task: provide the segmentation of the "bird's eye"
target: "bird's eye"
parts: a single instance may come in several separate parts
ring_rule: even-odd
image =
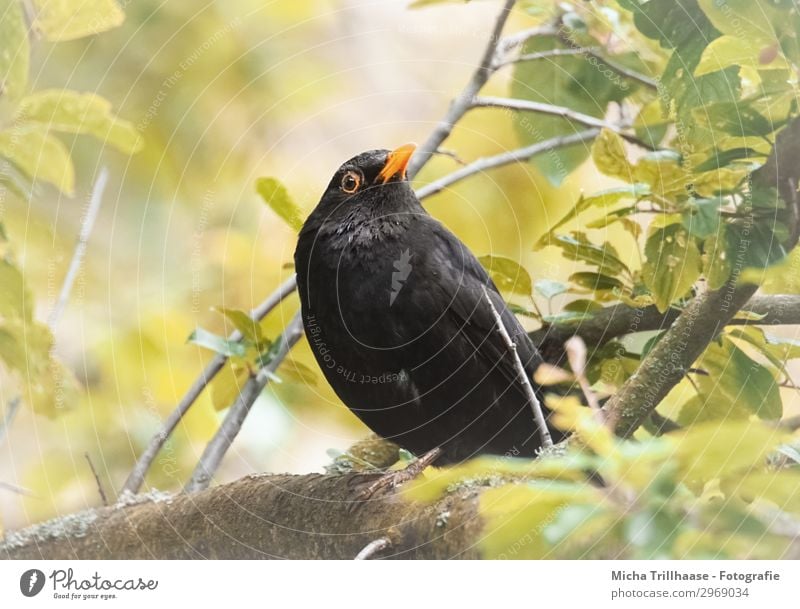
[[[356,171],[349,171],[344,174],[341,183],[341,190],[349,194],[355,193],[361,185],[361,177]]]

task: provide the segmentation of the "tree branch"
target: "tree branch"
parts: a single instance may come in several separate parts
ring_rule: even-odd
[[[501,34],[516,0],[506,0],[496,20],[490,37],[479,64],[468,83],[458,96],[454,99],[447,113],[439,122],[426,141],[417,149],[410,162],[407,173],[410,181],[429,160],[431,156],[450,135],[455,125],[469,109],[473,99],[483,87],[497,68],[496,63],[496,57],[499,45],[503,43],[505,47],[510,44],[508,40],[501,39]]]
[[[573,134],[555,137],[521,148],[491,156],[481,158],[418,189],[416,193],[420,201],[440,192],[455,183],[474,175],[498,167],[528,160],[538,154],[559,148],[590,141],[598,135],[600,129],[591,129]]]
[[[474,97],[471,108],[497,108],[514,111],[533,112],[561,117],[588,127],[601,128],[606,128],[616,133],[629,142],[646,149],[653,151],[654,147],[632,134],[626,133],[622,127],[599,118],[578,112],[569,108],[540,102],[510,98],[488,97]]]
[[[121,492],[136,494],[140,489],[145,477],[158,453],[183,417],[214,377],[221,371],[228,359],[226,355],[218,354],[207,366],[199,377],[195,381],[176,407],[162,425],[161,429],[153,437],[129,475],[123,487]],[[296,277],[294,274],[250,313],[250,317],[256,321],[260,321],[296,288]],[[240,341],[242,336],[238,329],[227,338],[231,341]]]
[[[271,379],[287,354],[303,335],[303,326],[299,311],[286,327],[280,339],[280,346],[271,361],[254,376],[250,378],[229,410],[222,424],[204,451],[185,490],[191,492],[206,489],[230,446],[237,435],[253,404]]]
[[[392,539],[391,550],[383,555],[391,558],[418,559],[480,558],[475,544],[484,522],[477,516],[478,492],[471,487],[449,493],[436,504],[420,505],[394,493],[371,501],[353,503],[358,490],[382,474],[308,475],[256,475],[194,494],[156,494],[133,497],[128,502],[74,514],[14,532],[8,530],[0,545],[0,559],[260,559],[269,558],[350,560],[378,536]]]
[[[510,336],[501,318],[484,285],[483,290],[485,299],[488,303],[495,320],[498,331],[504,342],[511,357],[521,385],[533,412],[534,419],[538,428],[542,447],[545,449],[554,446],[540,402],[536,396],[518,353],[516,345]]]
[[[738,273],[736,269],[727,283],[719,290],[702,292],[691,301],[663,337],[643,359],[636,373],[628,379],[606,405],[610,419],[617,421],[617,433],[624,437],[631,436],[677,383],[710,343],[756,292],[758,285],[737,285]],[[766,163],[752,174],[753,184],[776,187],[787,208],[793,209],[792,217],[797,218],[798,198],[796,188],[800,174],[800,119],[795,119],[778,136],[772,152]],[[785,246],[790,251],[797,243],[798,225],[788,226],[790,237]]]
[[[546,361],[554,364],[563,359],[565,342],[574,336],[579,336],[589,345],[595,347],[601,346],[614,339],[638,332],[666,330],[680,317],[681,311],[673,308],[661,314],[655,306],[636,308],[623,304],[617,304],[598,311],[591,317],[575,324],[550,324],[530,333],[531,338],[541,351]],[[762,317],[758,320],[744,319],[730,319],[726,325],[800,325],[800,295],[774,295],[772,296],[754,296],[742,307],[743,311]]]

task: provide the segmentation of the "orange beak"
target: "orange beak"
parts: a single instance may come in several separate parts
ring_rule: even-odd
[[[411,143],[402,146],[392,151],[388,154],[386,164],[379,174],[376,181],[385,184],[396,175],[400,175],[401,179],[405,179],[408,164],[416,148],[416,144]]]

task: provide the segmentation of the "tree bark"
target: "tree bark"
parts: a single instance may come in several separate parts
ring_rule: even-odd
[[[191,494],[156,494],[132,496],[123,504],[84,511],[7,534],[0,544],[0,557],[11,559],[255,559],[352,559],[369,543],[385,536],[392,544],[375,554],[373,558],[435,559],[480,558],[474,542],[480,538],[481,521],[477,514],[478,489],[465,489],[449,494],[434,504],[418,504],[393,492],[365,501],[357,501],[358,492],[375,479],[375,474],[311,475],[251,475],[238,481]]]

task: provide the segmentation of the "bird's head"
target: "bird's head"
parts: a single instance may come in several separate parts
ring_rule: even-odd
[[[416,148],[415,144],[406,144],[394,150],[373,150],[362,153],[352,158],[340,166],[333,176],[317,208],[331,214],[335,208],[350,209],[358,208],[379,213],[384,212],[408,199],[416,201],[407,179],[407,167]]]

